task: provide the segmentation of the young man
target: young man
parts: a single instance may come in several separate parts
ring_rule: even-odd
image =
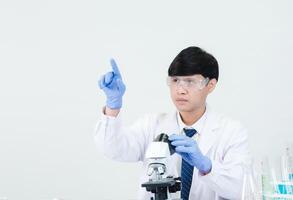
[[[122,105],[122,97],[125,91],[125,86],[115,61],[111,60],[113,71],[106,74],[100,79],[99,84],[100,88],[104,91],[107,97],[107,101],[100,119],[97,125],[95,140],[106,156],[119,161],[143,161],[145,169],[142,173],[141,183],[148,181],[147,170],[147,161],[145,158],[145,153],[148,146],[158,134],[163,133],[168,134],[170,139],[175,147],[176,153],[172,155],[167,167],[171,175],[182,177],[182,185],[180,197],[185,200],[241,199],[241,193],[243,174],[243,169],[249,156],[246,130],[237,122],[221,115],[215,113],[206,103],[207,96],[215,89],[218,79],[218,64],[215,58],[210,54],[198,47],[188,47],[180,52],[175,58],[171,64],[168,71],[168,84],[170,88],[171,98],[177,110],[173,113],[153,115],[149,115],[139,120],[130,127],[124,126],[119,112]],[[151,193],[146,192],[145,188],[141,188],[139,199],[150,199]]]

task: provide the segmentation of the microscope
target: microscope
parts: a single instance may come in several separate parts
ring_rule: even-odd
[[[149,177],[149,181],[142,184],[141,186],[146,188],[147,191],[152,193],[155,195],[149,200],[176,200],[171,198],[170,193],[175,193],[181,189],[181,184],[180,177],[174,177],[168,175],[168,170],[166,166],[167,160],[175,151],[175,150],[168,138],[168,134],[162,133],[157,136],[153,142],[148,146],[146,153],[146,157],[149,161],[148,169],[147,173]]]

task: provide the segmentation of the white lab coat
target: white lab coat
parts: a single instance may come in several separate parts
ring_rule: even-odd
[[[192,200],[211,200],[234,199],[240,199],[242,186],[243,174],[243,168],[249,158],[247,135],[246,131],[238,122],[213,112],[208,105],[206,111],[207,116],[201,136],[198,142],[199,147],[204,155],[208,156],[212,162],[212,169],[210,173],[204,176],[200,174],[196,168],[194,168],[193,179],[189,199]],[[144,156],[146,149],[156,136],[161,133],[165,133],[169,135],[180,132],[177,117],[177,111],[169,114],[146,115],[144,118],[139,119],[131,126],[127,127],[123,125],[121,113],[115,118],[102,115],[97,124],[95,138],[96,143],[101,151],[108,157],[120,161],[130,161],[128,162],[142,161],[144,166],[141,177],[141,183],[148,181],[147,170],[147,161]],[[167,165],[170,175],[179,176],[176,164],[181,157],[177,154],[173,154],[170,159]],[[152,195],[143,188],[140,188],[138,199],[145,200],[149,200]],[[175,196],[179,196],[178,192]]]

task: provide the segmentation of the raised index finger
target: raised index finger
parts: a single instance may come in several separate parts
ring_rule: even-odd
[[[114,59],[112,59],[110,60],[112,68],[112,69],[114,73],[114,75],[118,75],[116,76],[121,77],[121,75],[117,65]]]

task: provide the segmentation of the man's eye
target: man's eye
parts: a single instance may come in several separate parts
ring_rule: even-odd
[[[177,83],[178,81],[179,80],[175,78],[171,80],[173,81],[171,82]]]

